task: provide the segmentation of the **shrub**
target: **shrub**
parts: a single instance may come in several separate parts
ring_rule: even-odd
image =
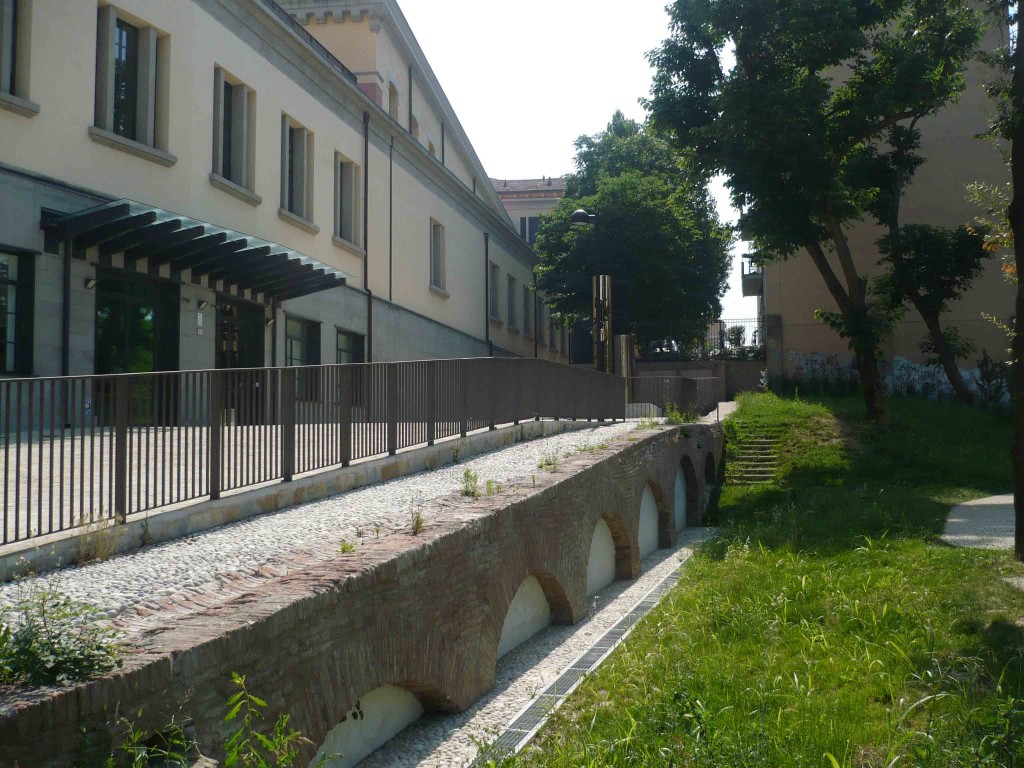
[[[463,496],[475,498],[479,496],[479,481],[478,476],[471,468],[465,467],[463,474],[462,488],[461,492]]]
[[[91,607],[60,593],[51,582],[27,587],[12,607],[0,609],[0,683],[37,686],[64,683],[81,680],[110,671],[121,664],[116,630],[102,626],[93,620]]]

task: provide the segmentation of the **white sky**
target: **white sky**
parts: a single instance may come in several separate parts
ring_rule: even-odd
[[[644,53],[658,46],[668,33],[667,0],[633,0],[629,5],[608,0],[519,0],[510,4],[483,0],[400,0],[401,8],[488,174],[495,178],[535,178],[560,175],[573,170],[574,142],[579,135],[602,131],[617,108],[638,121],[646,116],[637,100],[649,93],[652,74]],[[739,289],[739,260],[735,258],[730,290],[723,300],[723,317],[755,317],[755,299],[742,299]],[[721,216],[730,221],[734,216],[722,188],[715,190]]]

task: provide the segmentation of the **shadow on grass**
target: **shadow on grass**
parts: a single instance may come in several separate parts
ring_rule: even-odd
[[[1004,418],[957,404],[899,399],[890,400],[891,428],[882,431],[863,417],[861,404],[855,398],[802,401],[803,409],[788,405],[782,423],[780,480],[772,484],[724,487],[710,523],[721,525],[726,539],[750,540],[764,545],[828,555],[862,545],[865,537],[937,541],[951,506],[969,497],[1005,492],[1010,483],[1009,449],[1010,429]],[[731,427],[737,437],[764,419],[755,411]]]

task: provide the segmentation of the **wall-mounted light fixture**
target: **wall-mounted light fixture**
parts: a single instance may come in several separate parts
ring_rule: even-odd
[[[86,277],[84,281],[84,287],[87,291],[95,288],[97,281],[95,277]]]
[[[199,300],[198,305],[198,309],[201,311],[207,309],[209,306],[209,300]]]
[[[273,326],[275,322],[275,318],[274,317],[270,317],[266,319],[266,327],[269,328]]]

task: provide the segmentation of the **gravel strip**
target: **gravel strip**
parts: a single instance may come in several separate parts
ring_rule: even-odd
[[[1013,494],[1008,494],[972,500],[953,508],[948,515],[942,539],[956,546],[992,549],[1012,549],[1014,544],[1014,521]]]
[[[691,555],[695,545],[713,533],[713,528],[684,529],[676,546],[655,552],[642,562],[643,572],[637,580],[614,582],[593,598],[593,612],[589,618],[573,626],[551,625],[498,661],[494,688],[465,712],[452,715],[428,715],[409,726],[393,739],[359,763],[359,768],[447,768],[466,765],[474,760],[480,744],[486,744],[505,728],[519,712],[607,630],[628,612],[643,596]]]
[[[466,461],[289,508],[98,562],[65,568],[56,574],[24,578],[21,584],[31,587],[42,578],[69,596],[94,606],[97,618],[111,619],[129,634],[153,627],[158,620],[221,602],[266,580],[335,555],[342,540],[355,541],[361,536],[385,535],[409,527],[411,515],[417,504],[455,493],[461,488],[464,469],[468,467],[478,474],[481,492],[487,480],[508,484],[531,477],[543,457],[568,453],[617,438],[634,429],[635,423],[623,422],[541,438],[473,457]],[[0,586],[0,605],[14,603],[22,587],[15,583]]]

